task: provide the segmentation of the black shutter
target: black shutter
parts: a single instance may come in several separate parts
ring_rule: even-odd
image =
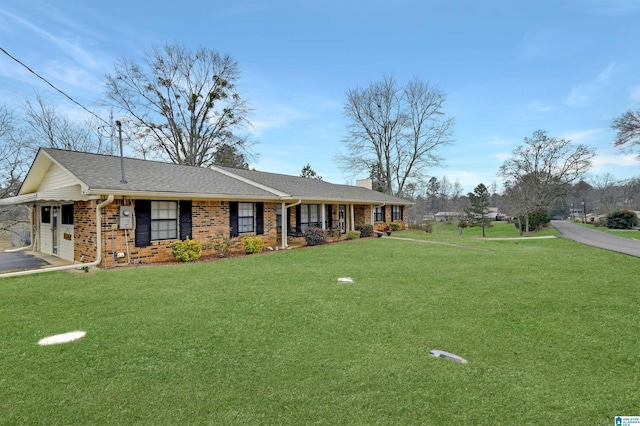
[[[327,207],[327,217],[325,218],[327,222],[326,227],[326,228],[330,230],[333,229],[333,206],[332,204],[328,204]]]
[[[298,204],[296,207],[296,222],[295,226],[296,228],[300,228],[301,227],[300,223],[301,217],[301,204]]]
[[[238,222],[238,202],[229,202],[230,218],[230,237],[236,237],[239,235]]]
[[[386,206],[383,206],[382,209],[382,223],[383,221],[386,225],[387,220],[386,222],[386,210],[387,210]]]
[[[188,238],[192,239],[192,200],[181,200],[179,203],[180,236],[180,240],[185,240],[188,236]]]
[[[259,235],[263,235],[264,233],[264,203],[262,202],[256,202],[255,204],[256,218],[255,217],[256,223],[256,234]]]
[[[147,200],[136,200],[135,203],[135,247],[145,247],[150,245],[151,241],[151,201]]]

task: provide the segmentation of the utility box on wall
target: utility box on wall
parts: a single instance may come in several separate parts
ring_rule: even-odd
[[[131,206],[120,206],[119,211],[119,229],[132,229],[133,220],[132,215],[133,217],[133,210]]]

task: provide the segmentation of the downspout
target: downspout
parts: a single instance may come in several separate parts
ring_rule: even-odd
[[[96,206],[96,240],[96,260],[88,263],[77,263],[49,268],[21,271],[4,274],[0,274],[0,278],[35,274],[39,273],[59,271],[73,269],[87,268],[99,265],[102,255],[102,232],[101,213],[101,209],[114,201],[114,194],[109,194],[107,199]]]
[[[281,235],[282,243],[282,249],[286,249],[288,247],[287,242],[287,230],[288,224],[287,222],[288,212],[287,210],[292,207],[299,205],[302,201],[300,198],[297,202],[292,204],[288,205],[285,203],[283,203],[284,207],[282,214],[282,237]]]

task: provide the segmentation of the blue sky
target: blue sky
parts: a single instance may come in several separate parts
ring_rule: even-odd
[[[107,118],[109,114],[97,106],[103,94],[102,79],[120,57],[139,60],[151,44],[180,43],[189,47],[204,46],[232,56],[241,67],[240,91],[254,108],[252,136],[260,143],[254,147],[259,156],[253,166],[259,170],[297,175],[307,163],[328,182],[353,183],[356,179],[341,172],[334,160],[335,154],[344,150],[342,141],[346,135],[343,107],[348,89],[366,85],[390,73],[402,84],[415,75],[448,93],[447,113],[455,116],[455,144],[440,151],[446,163],[430,171],[432,176],[460,182],[466,193],[479,183],[499,182],[497,170],[517,145],[537,129],[598,149],[591,175],[610,173],[619,179],[640,176],[640,163],[632,156],[623,156],[610,146],[614,136],[611,121],[628,109],[640,109],[640,58],[637,47],[640,40],[640,0],[493,1],[399,0],[286,1],[282,0],[187,1],[5,0],[0,4],[0,46],[88,108]],[[84,112],[2,53],[0,57],[0,102],[12,106],[39,91],[52,103],[72,116],[82,116]]]

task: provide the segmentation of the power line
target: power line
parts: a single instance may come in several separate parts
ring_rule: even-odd
[[[19,60],[7,52],[4,48],[0,47],[0,50],[16,62],[25,68],[34,75],[42,80],[50,86],[61,94],[93,116],[107,125],[110,126],[112,125],[106,121],[96,114],[88,109],[61,90],[59,89],[43,77],[34,71],[29,67]]]

